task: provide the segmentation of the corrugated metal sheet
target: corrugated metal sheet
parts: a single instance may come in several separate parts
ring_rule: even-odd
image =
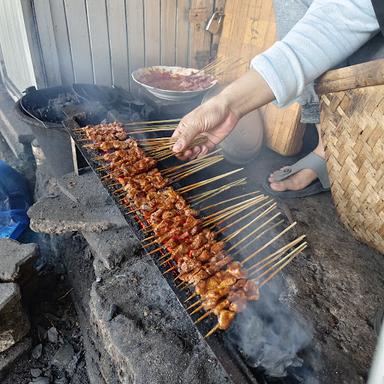
[[[4,80],[17,89],[21,91],[32,85],[36,85],[36,78],[30,50],[30,44],[28,39],[21,1],[19,0],[0,0],[0,42]]]
[[[31,0],[33,4],[48,86],[78,82],[92,82],[105,85],[116,85],[128,88],[133,86],[130,76],[131,72],[140,67],[159,64],[189,66],[202,66],[210,60],[212,35],[203,29],[215,6],[215,0]],[[216,0],[221,6],[223,1]]]

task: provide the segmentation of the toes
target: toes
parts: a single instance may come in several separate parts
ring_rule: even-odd
[[[279,192],[282,192],[287,190],[287,189],[284,182],[271,182],[270,186],[272,190]]]

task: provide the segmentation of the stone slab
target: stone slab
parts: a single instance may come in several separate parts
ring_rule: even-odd
[[[22,355],[30,350],[32,343],[31,337],[27,337],[8,349],[0,354],[0,381],[2,377]]]
[[[0,239],[0,282],[13,282],[21,280],[25,281],[27,277],[29,277],[33,270],[33,264],[37,258],[38,254],[38,248],[36,244],[22,244],[17,241],[10,239]]]
[[[19,119],[15,113],[14,108],[14,102],[5,90],[4,86],[0,84],[0,131],[6,140],[16,157],[23,158],[31,151],[30,144],[34,137],[30,127]]]
[[[141,246],[141,245],[137,238],[132,235],[132,232],[128,226],[116,229],[110,229],[99,233],[84,231],[82,234],[90,246],[93,254],[98,260],[102,262],[105,269],[111,270],[117,267],[125,260],[136,252]]]
[[[0,352],[2,352],[13,346],[25,336],[28,332],[30,327],[29,322],[22,308],[20,290],[17,284],[11,283],[2,283],[0,286]]]
[[[134,382],[138,384],[151,383],[166,383],[223,384],[232,382],[219,362],[195,328],[156,266],[149,257],[143,258],[131,258],[117,273],[104,275],[103,279],[92,286],[89,303],[91,324],[112,362],[118,382]],[[110,377],[111,373],[102,370],[103,377]]]
[[[70,174],[64,176],[58,180],[54,191],[51,195],[44,197],[39,200],[29,209],[28,214],[31,220],[30,226],[34,231],[51,234],[62,234],[76,231],[99,232],[114,228],[119,228],[127,226],[124,218],[94,173],[90,171],[82,175],[78,176]]]

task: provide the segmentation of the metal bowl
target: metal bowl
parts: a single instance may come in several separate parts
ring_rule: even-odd
[[[186,75],[190,75],[198,71],[198,70],[192,68],[188,68],[172,66],[153,66],[151,67],[141,68],[135,71],[131,74],[133,80],[152,94],[157,97],[161,99],[173,101],[181,101],[191,99],[204,94],[210,89],[216,85],[217,81],[213,81],[210,86],[204,89],[200,90],[188,91],[178,91],[162,89],[148,85],[143,83],[138,79],[142,76],[151,70],[157,69],[163,71],[167,71],[172,73],[176,73]]]

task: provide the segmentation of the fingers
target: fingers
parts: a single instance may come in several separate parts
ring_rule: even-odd
[[[176,155],[177,158],[184,161],[187,160],[191,160],[197,158],[201,153],[202,149],[200,146],[196,146],[192,148],[189,148],[186,150],[177,154]]]
[[[194,138],[200,133],[199,131],[198,124],[192,119],[188,115],[181,120],[172,137],[178,138],[172,149],[174,152],[179,153],[183,151],[192,143]]]

